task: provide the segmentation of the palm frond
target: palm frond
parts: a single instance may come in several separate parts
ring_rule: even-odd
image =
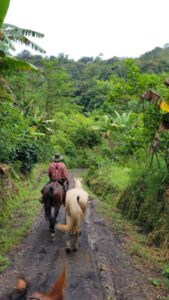
[[[5,32],[3,32],[3,38],[2,43],[7,45],[7,48],[12,50],[15,51],[15,48],[12,42],[11,41],[11,40]]]
[[[18,34],[16,35],[12,35],[8,38],[11,40],[13,40],[13,42],[19,42],[19,43],[30,47],[34,50],[39,51],[41,53],[45,53],[46,51],[38,45],[30,40],[26,37],[24,35],[20,35]]]
[[[12,24],[4,23],[2,27],[4,30],[10,33],[13,32],[17,32],[21,34],[26,36],[30,36],[39,38],[43,38],[44,36],[44,34],[40,33],[39,32],[28,29],[18,27],[18,26]]]
[[[45,53],[45,50],[39,46],[35,43],[30,40],[27,36],[37,37],[38,38],[42,38],[44,35],[41,33],[27,29],[24,29],[11,24],[5,24],[7,23],[3,24],[2,28],[0,32],[1,34],[1,40],[6,44],[7,44],[10,49],[15,50],[15,48],[12,42],[11,41],[20,43],[30,47],[35,50],[40,52],[41,53]]]

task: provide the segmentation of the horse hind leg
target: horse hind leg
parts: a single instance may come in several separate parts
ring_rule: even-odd
[[[55,242],[56,241],[55,234],[56,233],[51,233],[51,242]]]
[[[65,249],[67,254],[70,254],[71,250],[71,235],[69,232],[68,235],[66,242],[66,249]]]
[[[73,243],[73,251],[78,251],[78,245],[79,237],[81,234],[81,232],[77,232],[75,235],[75,237]]]
[[[55,225],[56,221],[54,217],[50,216],[49,223],[50,221],[49,231],[50,229],[51,237],[51,241],[55,241]]]
[[[61,204],[60,202],[58,205],[53,206],[52,202],[51,204],[51,208],[49,220],[50,226],[49,225],[49,230],[51,233],[51,241],[55,241],[55,226],[57,222],[57,218]]]

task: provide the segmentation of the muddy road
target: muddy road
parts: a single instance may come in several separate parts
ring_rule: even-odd
[[[51,287],[56,277],[63,269],[65,262],[68,268],[67,282],[65,292],[65,300],[148,300],[162,299],[158,290],[151,286],[144,271],[140,271],[132,260],[124,246],[123,238],[115,234],[111,223],[95,213],[95,202],[90,198],[87,214],[82,229],[82,234],[79,241],[79,251],[66,254],[65,249],[66,234],[56,230],[56,242],[51,242],[48,228],[48,224],[44,218],[44,213],[42,209],[35,219],[32,227],[27,236],[23,241],[22,245],[13,250],[13,253],[9,255],[11,262],[11,266],[2,274],[0,274],[0,299],[4,299],[6,292],[12,290],[15,285],[17,275],[23,274],[29,280],[30,284],[29,293],[35,290],[46,291]],[[58,222],[64,222],[64,208],[61,207],[58,219]],[[73,176],[71,184],[73,187]]]

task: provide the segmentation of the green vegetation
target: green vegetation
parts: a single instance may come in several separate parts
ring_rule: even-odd
[[[112,220],[114,228],[116,228],[116,231],[121,231],[123,226],[123,221],[120,212],[117,207],[118,200],[120,196],[128,185],[130,173],[130,169],[126,167],[118,166],[116,162],[108,167],[107,165],[100,167],[99,171],[95,168],[91,168],[85,176],[87,185],[95,194],[95,195],[99,196],[99,200],[97,200],[98,205],[97,210],[108,218]],[[91,197],[95,198],[94,196]]]
[[[1,269],[8,264],[3,255],[10,248],[14,239],[17,241],[30,225],[32,213],[32,208],[38,209],[38,205],[31,193],[31,175],[35,168],[43,162],[48,163],[54,153],[61,152],[69,168],[88,168],[86,183],[92,191],[100,197],[99,209],[108,217],[114,220],[114,226],[119,230],[125,226],[131,231],[131,224],[144,235],[138,235],[139,242],[135,241],[130,250],[132,254],[142,258],[147,257],[147,252],[143,251],[142,245],[154,245],[162,252],[167,266],[169,241],[169,188],[168,184],[169,176],[169,88],[163,81],[168,78],[169,65],[168,60],[168,44],[163,48],[157,48],[150,52],[146,53],[137,59],[113,57],[105,61],[100,57],[83,57],[77,61],[70,59],[64,54],[44,58],[40,55],[33,55],[26,49],[15,57],[9,57],[9,53],[14,41],[20,41],[43,53],[43,50],[29,40],[28,36],[42,37],[42,34],[7,24],[2,24],[9,4],[6,0],[6,8],[0,17],[0,69],[1,73],[0,82],[0,162],[9,168],[8,172],[0,175],[0,182],[2,193],[0,200],[1,221],[0,219],[2,237],[0,241],[4,252],[0,253]],[[162,96],[156,101],[142,96],[144,92],[151,89]],[[15,217],[19,225],[15,230],[15,238],[9,229]],[[19,222],[24,216],[27,220],[22,228]],[[24,211],[16,208],[22,207],[24,202]],[[167,267],[164,271],[166,277],[168,271]]]
[[[15,178],[15,179],[11,176],[9,176],[4,180],[1,179],[1,189],[3,186],[3,192],[1,192],[0,213],[1,217],[0,222],[0,272],[6,268],[8,264],[8,260],[5,254],[13,247],[19,244],[20,240],[27,234],[29,228],[31,227],[33,218],[39,210],[41,205],[38,200],[40,196],[40,190],[47,179],[47,177],[43,173],[47,166],[39,165],[39,167],[31,173],[27,179]]]
[[[10,0],[2,0],[0,4],[0,28],[1,28],[4,21],[4,19],[8,10],[10,2]]]
[[[168,87],[162,83],[167,77],[167,73],[151,74],[141,72],[137,60],[129,59],[104,61],[99,58],[83,58],[76,62],[61,54],[57,57],[42,57],[38,55],[33,56],[26,50],[19,54],[17,59],[21,58],[28,63],[35,65],[40,71],[33,73],[24,72],[17,74],[13,71],[9,74],[5,71],[2,82],[2,99],[0,103],[1,125],[0,158],[1,162],[8,164],[19,173],[28,174],[34,166],[42,161],[48,162],[55,152],[60,152],[64,155],[66,164],[70,168],[84,167],[89,169],[87,180],[88,185],[101,196],[105,206],[111,206],[113,201],[114,211],[118,209],[129,219],[133,221],[142,228],[143,232],[147,233],[151,242],[163,247],[168,247],[167,199],[166,195],[168,174],[168,130],[162,131],[158,139],[157,152],[152,147],[160,122],[167,122],[168,111],[160,110],[159,106],[145,100],[140,100],[140,96],[149,88],[156,90],[168,102]],[[113,212],[109,209],[109,215]]]
[[[168,195],[166,195],[166,189],[168,185],[168,171],[163,167],[160,173],[157,167],[152,166],[150,170],[146,169],[140,169],[133,173],[133,176],[131,180],[130,185],[125,191],[118,202],[118,206],[125,215],[130,219],[135,220],[135,223],[143,228],[143,231],[149,233],[149,243],[155,242],[156,246],[163,245],[167,250],[169,242],[168,211]]]

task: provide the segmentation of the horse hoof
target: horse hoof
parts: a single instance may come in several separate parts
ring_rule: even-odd
[[[66,254],[70,254],[71,253],[71,249],[70,248],[66,248],[66,250],[65,248]]]
[[[76,252],[78,251],[78,248],[74,247],[76,248],[73,248],[73,251]]]
[[[54,242],[55,240],[55,234],[53,234],[55,233],[51,234],[51,241]]]

